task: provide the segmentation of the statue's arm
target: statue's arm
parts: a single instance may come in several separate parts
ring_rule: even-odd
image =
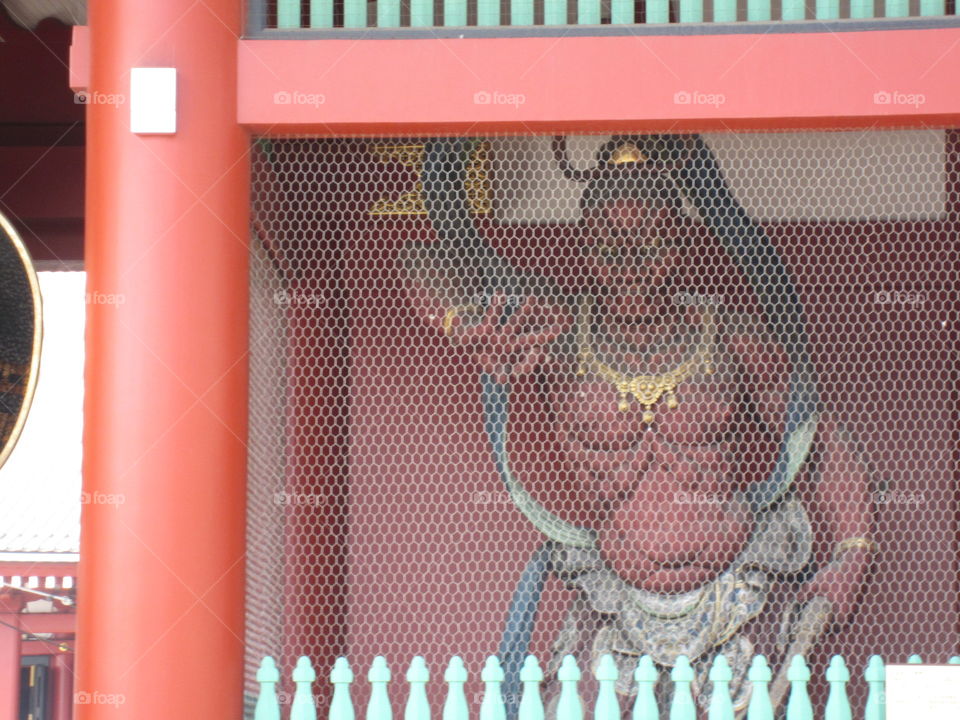
[[[869,571],[872,553],[878,549],[872,537],[873,521],[873,504],[868,466],[848,433],[833,419],[828,416],[820,419],[815,445],[818,479],[800,490],[805,494],[815,528],[815,538],[819,539],[818,558],[820,569],[803,590],[801,599],[819,596],[828,598],[832,604],[834,622],[843,623],[855,607]]]
[[[831,416],[821,416],[811,458],[815,462],[816,474],[804,473],[808,481],[799,483],[798,489],[813,521],[819,571],[804,588],[801,599],[817,596],[827,597],[832,603],[834,622],[843,622],[853,609],[869,568],[872,540],[873,508],[868,467],[852,439]],[[733,322],[726,344],[737,358],[744,373],[745,384],[761,422],[777,438],[782,433],[789,389],[790,368],[786,353],[769,335],[760,323],[749,318],[740,318]]]
[[[466,195],[466,167],[471,141],[464,139],[440,139],[427,142],[422,180],[425,203],[434,237],[426,240],[408,243],[400,254],[406,292],[417,315],[458,344],[469,348],[484,369],[503,381],[509,377],[531,372],[543,361],[549,346],[570,324],[569,314],[561,297],[546,279],[534,274],[519,272],[493,249],[478,230],[470,213]]]

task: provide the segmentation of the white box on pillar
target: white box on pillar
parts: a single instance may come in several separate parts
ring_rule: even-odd
[[[176,130],[176,68],[157,67],[143,68],[131,68],[130,83],[130,92],[131,132],[138,134],[174,134]]]

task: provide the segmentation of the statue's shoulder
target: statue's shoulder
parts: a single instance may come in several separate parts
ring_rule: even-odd
[[[772,342],[770,333],[761,317],[754,314],[732,310],[722,306],[711,308],[703,312],[711,312],[717,328],[718,337],[727,340],[754,341],[763,343]]]
[[[789,374],[789,361],[784,347],[774,338],[763,319],[758,315],[750,313],[725,311],[716,312],[717,341],[736,361],[760,376],[770,379],[777,378],[784,380]]]

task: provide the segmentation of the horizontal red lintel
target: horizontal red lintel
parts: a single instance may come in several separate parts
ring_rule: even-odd
[[[74,633],[76,626],[76,615],[72,613],[24,613],[19,616],[20,630],[24,633],[36,634],[45,633]]]
[[[37,577],[41,578],[52,577],[76,577],[78,565],[76,562],[64,562],[16,561],[0,561],[0,577]],[[38,589],[57,594],[57,590],[46,590],[42,585]]]
[[[474,38],[453,39],[241,40],[238,46],[238,122],[261,134],[369,135],[500,132],[523,133],[629,130],[665,132],[811,128],[951,126],[960,122],[960,97],[954,80],[960,73],[960,28],[788,33],[665,36]]]

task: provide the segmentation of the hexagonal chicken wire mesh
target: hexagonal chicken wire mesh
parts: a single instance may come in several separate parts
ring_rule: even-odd
[[[745,663],[760,651],[777,667],[799,650],[821,665],[835,651],[860,668],[872,652],[900,661],[914,651],[941,662],[958,650],[957,327],[958,134],[948,131],[870,131],[544,137],[273,139],[256,142],[251,257],[251,409],[247,617],[248,678],[266,653],[290,669],[300,653],[326,668],[341,653],[363,668],[379,653],[401,664],[420,653],[437,669],[454,653],[478,669],[484,656],[499,651],[509,670],[529,650],[556,665],[569,652],[586,668],[607,652],[628,672],[645,653],[667,667],[682,653],[694,660],[700,706],[708,701],[704,670],[719,651],[732,660],[737,703],[746,703]]]

